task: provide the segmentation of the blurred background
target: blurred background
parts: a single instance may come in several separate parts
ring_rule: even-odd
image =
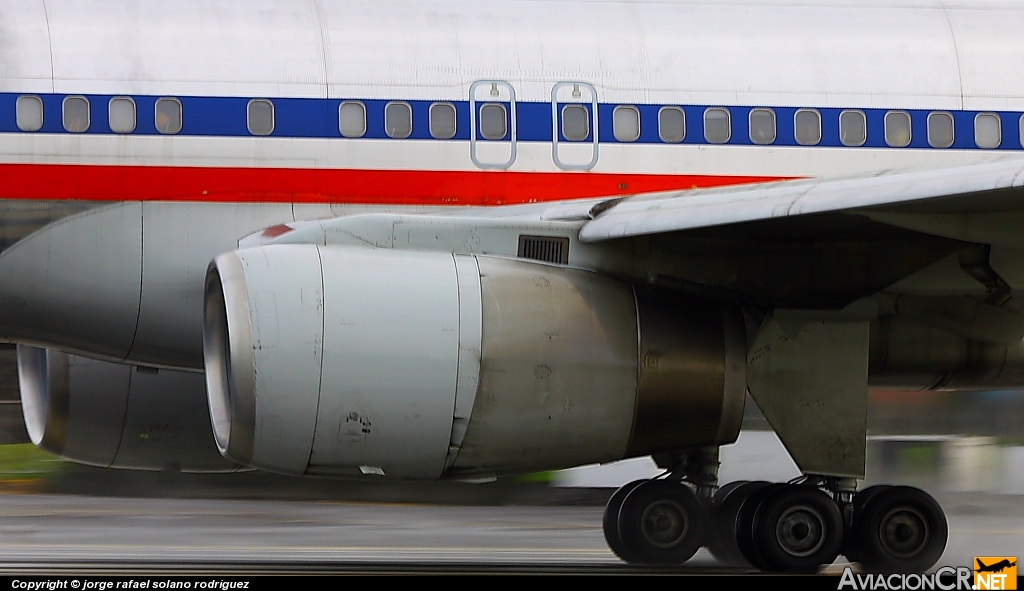
[[[1024,392],[1004,391],[962,393],[934,392],[872,391],[869,396],[867,460],[865,486],[878,483],[908,484],[936,493],[982,493],[1006,495],[1024,495]],[[722,447],[720,477],[722,483],[740,479],[784,481],[799,475],[799,471],[753,401],[747,397],[743,430],[736,444]],[[559,472],[555,481],[570,486],[608,486],[659,473],[653,463],[645,458],[602,467],[585,467]]]
[[[649,457],[532,475],[485,484],[437,483],[426,485],[367,481],[357,482],[290,477],[257,472],[226,474],[191,474],[111,470],[73,464],[37,449],[27,442],[18,396],[16,366],[12,347],[0,349],[0,470],[0,493],[44,493],[151,497],[382,501],[451,504],[570,504],[601,505],[617,486],[636,479],[652,477],[660,472]],[[868,414],[867,483],[911,484],[937,494],[964,493],[995,495],[1024,495],[1024,393],[1015,391],[962,393],[873,391],[870,395]],[[800,473],[754,403],[748,397],[742,434],[735,444],[721,448],[721,483],[740,479],[786,481]]]
[[[622,567],[606,545],[600,524],[603,507],[617,486],[661,473],[649,457],[505,479],[485,484],[450,482],[408,484],[370,477],[361,481],[292,477],[253,471],[224,474],[193,474],[116,470],[77,465],[39,450],[27,442],[18,393],[14,350],[0,347],[0,572],[25,572],[26,565],[43,564],[41,573],[88,564],[173,564],[176,569],[218,563],[293,568],[344,569],[362,566],[387,572],[397,564],[496,564],[531,568],[546,564],[559,568]],[[1017,392],[942,393],[871,392],[868,412],[867,483],[907,484],[924,488],[938,499],[949,519],[950,539],[940,564],[971,565],[972,556],[1019,554],[1024,546],[1024,394]],[[800,473],[752,400],[748,398],[742,431],[737,443],[721,448],[721,483],[740,480],[786,481]],[[722,566],[703,549],[686,566],[704,572]]]

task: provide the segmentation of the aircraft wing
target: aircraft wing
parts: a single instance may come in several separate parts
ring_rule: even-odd
[[[593,219],[582,228],[579,238],[585,242],[598,242],[611,239],[672,232],[827,213],[861,213],[879,221],[893,223],[931,233],[962,236],[964,228],[949,232],[950,215],[975,214],[990,216],[1024,210],[1024,159],[1017,158],[943,169],[889,171],[857,178],[796,180],[713,189],[682,191],[642,195],[619,200],[591,210]]]

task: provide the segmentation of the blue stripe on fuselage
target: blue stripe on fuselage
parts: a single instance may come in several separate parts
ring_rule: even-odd
[[[730,112],[732,134],[726,145],[753,145],[748,130],[750,112],[757,108],[771,108],[776,114],[776,138],[771,146],[798,146],[794,134],[794,116],[801,107],[767,107],[722,105],[661,105],[639,104],[641,131],[637,144],[660,144],[658,121],[660,108],[667,106],[680,107],[685,115],[686,134],[681,144],[709,145],[703,134],[703,112],[710,107],[724,107]],[[247,105],[253,97],[217,97],[179,96],[183,112],[180,136],[251,137],[247,125]],[[343,139],[338,126],[338,109],[343,99],[273,98],[275,125],[270,137]],[[38,94],[44,105],[44,126],[37,132],[21,132],[16,125],[16,103],[19,93],[0,93],[0,133],[66,133],[61,120],[62,101],[68,94]],[[517,102],[516,107],[517,142],[552,142],[552,106],[546,102]],[[436,102],[452,103],[456,110],[456,134],[451,140],[469,141],[470,107],[469,101],[441,101],[407,100],[412,109],[412,140],[432,139],[429,126],[429,107]],[[955,128],[953,149],[978,149],[974,137],[974,119],[981,111],[950,110]],[[344,99],[361,101],[366,107],[366,139],[390,139],[385,132],[384,111],[390,100],[372,99]],[[84,95],[90,102],[91,125],[84,135],[117,135],[109,130],[107,104],[115,95],[94,95]],[[137,124],[131,135],[160,135],[155,128],[155,106],[158,96],[132,95],[137,107]],[[820,147],[844,147],[839,138],[839,117],[844,108],[809,107],[820,112],[822,125]],[[888,109],[848,107],[864,112],[867,122],[867,140],[862,147],[885,148],[884,119]],[[1020,134],[1022,111],[994,111],[1001,117],[1002,137],[1001,150],[1021,150]],[[912,138],[908,148],[932,149],[927,138],[927,118],[934,110],[897,108],[911,114]],[[598,104],[599,143],[621,143],[614,138],[613,111],[619,104]]]

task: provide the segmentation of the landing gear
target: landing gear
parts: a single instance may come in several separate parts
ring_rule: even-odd
[[[806,477],[799,483],[734,482],[717,489],[712,496],[700,497],[688,483],[669,472],[664,479],[632,482],[615,493],[607,505],[604,520],[605,535],[612,550],[627,563],[677,565],[689,560],[701,545],[706,545],[715,557],[728,566],[750,566],[768,572],[816,572],[821,566],[831,564],[841,552],[871,572],[923,572],[932,566],[944,552],[948,531],[945,516],[933,498],[919,489],[900,486],[874,486],[854,495],[854,482],[822,477]]]
[[[709,528],[708,549],[723,565],[737,567],[747,567],[751,566],[740,549],[737,536],[740,512],[750,497],[771,484],[763,481],[739,481],[723,485],[714,495],[714,504],[711,511],[711,520],[713,527]]]
[[[635,488],[625,499],[618,514],[618,530],[624,546],[644,562],[656,564],[679,564],[691,558],[701,546],[704,540],[704,512],[694,492],[684,485],[665,481],[651,481]]]
[[[756,507],[743,513],[750,515],[749,521],[742,521],[738,538],[741,542],[740,549],[749,562],[766,570],[781,572],[815,572],[822,565],[831,564],[837,557],[843,541],[843,518],[835,501],[816,487],[805,485],[778,485],[764,488]]]
[[[637,487],[650,481],[642,480],[637,480],[622,486],[610,498],[606,506],[603,518],[603,529],[606,541],[614,553],[627,562],[642,562],[641,558],[638,553],[631,552],[623,542],[618,530],[618,515],[623,503],[628,495]]]
[[[606,506],[603,521],[604,534],[610,548],[626,562],[657,565],[678,565],[690,559],[705,542],[713,493],[717,489],[718,449],[714,447],[688,450],[683,453],[669,453],[655,456],[656,462],[667,470],[658,480],[635,481],[623,486],[614,493]]]
[[[625,561],[644,564],[669,565],[680,564],[691,558],[704,542],[705,512],[694,491],[682,483],[665,480],[651,480],[631,483],[619,489],[608,502],[604,519],[604,530],[606,539],[614,552]]]
[[[920,572],[928,569],[939,559],[945,549],[948,533],[947,523],[941,507],[930,495],[916,488],[897,486],[882,488],[873,492],[864,502],[854,517],[852,538],[857,548],[855,554],[866,570],[874,572]],[[869,488],[862,495],[873,489]]]

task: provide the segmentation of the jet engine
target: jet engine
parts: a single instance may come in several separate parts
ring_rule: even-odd
[[[412,479],[473,478],[559,468],[697,446],[729,443],[738,436],[745,392],[745,331],[740,311],[728,305],[637,288],[602,274],[520,259],[316,245],[271,245],[222,254],[209,265],[205,294],[204,347],[211,414],[217,447],[232,461],[262,469],[292,474],[377,475]]]
[[[24,419],[31,441],[41,448],[76,462],[98,466],[144,470],[178,470],[188,472],[230,472],[241,468],[220,455],[212,437],[203,374],[131,366],[89,359],[54,350],[18,345],[18,369]]]
[[[884,316],[872,322],[869,373],[870,387],[897,390],[937,390],[958,391],[1012,389],[1024,381],[1024,339],[997,339],[984,334],[977,338],[967,338],[961,334],[956,334],[947,327],[930,326],[903,314]]]

